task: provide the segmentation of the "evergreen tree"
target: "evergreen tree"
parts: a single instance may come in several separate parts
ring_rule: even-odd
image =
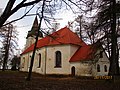
[[[11,67],[12,65],[11,70],[19,70],[20,64],[20,57],[16,55],[15,54],[11,61]]]

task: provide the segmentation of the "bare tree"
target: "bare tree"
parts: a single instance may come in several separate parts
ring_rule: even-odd
[[[120,35],[119,34],[120,31],[118,30],[120,29],[119,26],[119,22],[120,13],[119,6],[120,8],[120,3],[116,3],[116,0],[85,0],[84,3],[86,3],[87,8],[86,13],[91,13],[95,12],[95,14],[91,16],[93,17],[89,17],[87,18],[91,18],[91,23],[88,23],[87,27],[87,31],[84,32],[85,34],[86,32],[89,37],[89,39],[93,42],[91,43],[101,42],[108,54],[110,62],[110,69],[108,70],[110,70],[109,74],[115,76],[113,75],[118,75],[119,73],[119,66],[118,62],[119,56],[118,58],[119,54],[118,46],[117,41],[118,43],[117,39]],[[118,23],[116,23],[117,21]],[[82,35],[81,37],[83,37]],[[86,26],[85,27],[86,29]]]
[[[95,18],[96,24],[96,30],[99,30],[103,32],[104,34],[104,36],[98,41],[102,41],[100,42],[104,43],[104,46],[106,43],[107,49],[107,50],[109,54],[110,65],[109,74],[113,76],[116,75],[120,74],[119,73],[119,65],[118,61],[119,57],[118,59],[119,54],[117,41],[118,35],[119,37],[118,31],[116,27],[117,25],[119,28],[119,24],[116,23],[117,17],[119,17],[120,10],[118,10],[119,6],[120,6],[119,3],[116,3],[116,0],[98,0],[97,5],[98,3],[98,7],[96,7],[97,11],[96,20]]]
[[[90,9],[86,9],[85,7],[89,7],[93,4],[91,3],[95,0],[89,0],[91,1],[87,0],[47,0],[45,1],[49,4],[46,5],[46,9],[48,8],[48,12],[47,9],[46,12],[53,13],[53,12],[62,8],[65,7],[64,9],[67,10],[65,9],[69,10],[71,9],[73,13],[77,14],[76,13],[86,12],[92,9],[88,8]],[[0,29],[3,25],[7,25],[5,23],[8,19],[10,17],[16,13],[22,8],[27,8],[25,7],[31,6],[31,8],[30,8],[20,17],[16,19],[9,22],[10,23],[21,19],[25,17],[25,16],[29,16],[29,13],[33,8],[36,4],[41,2],[44,0],[30,0],[32,1],[26,0],[22,0],[17,3],[18,4],[14,3],[18,0],[9,0],[6,7],[5,8],[3,12],[0,17]],[[41,4],[40,5],[41,7]]]
[[[17,0],[9,0],[5,9],[1,15],[0,18],[0,27],[2,27],[5,22],[6,22],[8,18],[14,14],[22,8],[33,5],[43,0],[31,0],[33,1],[24,0],[20,1],[16,6],[15,3]],[[24,17],[24,15],[25,17],[27,13],[29,13],[29,9],[28,12],[22,16],[20,19]]]
[[[1,51],[3,63],[3,69],[2,70],[4,71],[6,69],[8,60],[11,55],[9,55],[14,53],[14,49],[16,49],[17,42],[16,38],[17,40],[16,34],[17,36],[17,33],[13,25],[12,24],[8,24],[8,25],[1,28],[2,30],[1,35],[2,49]]]

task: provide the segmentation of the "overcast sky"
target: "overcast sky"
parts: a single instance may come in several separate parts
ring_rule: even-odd
[[[20,49],[23,49],[26,41],[26,36],[28,31],[31,29],[35,16],[29,16],[31,17],[26,17],[23,19],[14,23],[14,25],[18,28],[16,28],[19,32],[19,37],[18,35],[19,41],[18,42]],[[71,21],[75,18],[71,18],[73,17],[72,12],[68,11],[62,11],[61,14],[57,15],[58,16],[56,17],[63,18],[57,22],[59,22],[61,26],[60,25],[61,28],[67,25],[68,21]],[[25,12],[24,11],[22,8],[20,11],[16,13],[11,17],[10,17],[9,21],[10,20],[17,18],[21,15],[21,13]],[[7,4],[8,0],[0,0],[0,8],[4,9],[6,4]],[[34,9],[36,9],[35,7]]]

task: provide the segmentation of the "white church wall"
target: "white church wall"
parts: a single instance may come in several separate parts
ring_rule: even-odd
[[[108,75],[110,63],[105,53],[103,51],[103,58],[99,58],[99,60],[96,64],[96,66],[95,69],[96,67],[95,71],[95,75],[93,76],[101,76]],[[100,72],[97,71],[97,65],[100,65]],[[105,64],[107,67],[107,73],[105,70]]]
[[[86,62],[87,63],[83,62],[85,63],[81,62],[71,62],[71,74],[72,72],[72,68],[74,65],[75,69],[75,75],[78,76],[92,76],[92,65],[91,64]]]
[[[30,53],[28,53],[21,56],[21,64],[20,62],[21,66],[20,64],[20,70],[23,71],[28,71],[28,69],[30,65]]]
[[[31,46],[29,45],[31,45],[35,42],[35,38],[33,37],[28,37],[26,41],[25,49],[27,49],[27,48]]]
[[[35,53],[34,62],[32,71],[35,72],[42,74],[45,74],[45,48],[40,48],[42,49],[37,49]],[[21,66],[20,70],[23,71],[27,71],[28,73],[31,61],[32,53],[34,52],[30,52],[28,53],[27,53],[21,56]],[[41,65],[42,66],[38,67],[39,61],[39,54],[41,54]],[[24,64],[24,65],[23,66],[23,64]]]
[[[42,74],[70,74],[70,65],[69,61],[71,56],[75,53],[78,47],[79,46],[73,45],[55,45],[57,46],[42,47],[44,48],[37,49],[35,55],[34,59],[33,72],[36,72]],[[24,62],[25,60],[25,65],[23,69],[22,67],[22,71],[28,71],[30,66],[30,62],[31,58],[30,57],[32,56],[32,52],[30,52],[21,56],[25,58]],[[62,55],[62,67],[60,68],[55,68],[55,52],[57,51],[61,51]],[[41,54],[41,67],[38,67],[39,59],[39,54]]]
[[[33,72],[36,72],[42,74],[67,74],[67,75],[72,73],[72,68],[74,65],[75,69],[75,75],[80,76],[101,76],[108,75],[109,67],[109,61],[105,53],[103,51],[103,58],[100,58],[94,65],[87,62],[69,62],[69,61],[71,57],[76,51],[79,47],[75,45],[56,45],[54,46],[50,46],[41,48],[36,50],[36,54],[35,56],[33,68]],[[23,71],[28,71],[30,66],[30,62],[32,54],[32,52],[30,52],[21,56],[21,66],[20,70]],[[55,64],[55,53],[56,51],[60,51],[62,55],[62,66],[58,68],[58,66],[56,69]],[[42,66],[38,67],[39,61],[39,54],[41,54],[41,65]],[[97,71],[97,67],[98,63],[100,66],[100,72]],[[107,67],[107,72],[105,72],[104,66],[106,65]]]
[[[68,45],[58,45],[56,46],[49,46],[47,49],[47,54],[46,69],[46,73],[49,74],[69,74],[70,71],[69,70],[70,65],[69,61],[70,53],[70,46]],[[61,53],[62,58],[61,59],[62,62],[60,63],[62,64],[61,67],[55,67],[55,53],[56,51],[60,51]]]
[[[71,43],[70,48],[71,46],[70,51],[70,56],[72,56],[73,56],[76,51],[77,51],[80,46],[76,45],[72,45]],[[70,58],[71,58],[72,57],[70,57]]]
[[[110,62],[109,61],[105,53],[103,51],[103,58],[101,58],[95,63],[94,64],[91,62],[87,63],[89,62],[70,62],[71,64],[71,69],[69,70],[72,70],[73,65],[75,68],[75,75],[80,76],[103,76],[108,75]],[[100,72],[97,71],[97,67],[98,63],[100,66]],[[105,64],[107,67],[107,71],[105,71]]]
[[[78,46],[74,45],[58,45],[54,46],[50,46],[41,48],[36,50],[35,57],[34,56],[34,61],[33,70],[31,71],[36,72],[42,74],[71,74],[70,69],[70,65],[69,61],[71,57],[76,51],[78,48]],[[28,71],[30,66],[30,62],[32,54],[32,52],[29,52],[29,53],[22,55],[21,60],[22,61],[21,64],[24,62],[24,67],[20,69],[23,71]],[[55,67],[55,53],[56,51],[60,51],[62,55],[62,67],[60,68]],[[39,54],[41,54],[41,67],[38,67],[39,59]],[[25,58],[25,60],[22,60],[22,58]]]
[[[41,74],[46,74],[46,66],[45,68],[46,56],[45,58],[46,54],[46,47],[42,47],[44,48],[37,49],[35,60],[34,65],[34,71]],[[38,67],[39,65],[39,54],[41,54],[41,63],[40,67]]]

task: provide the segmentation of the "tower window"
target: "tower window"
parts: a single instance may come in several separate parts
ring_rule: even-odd
[[[100,65],[98,63],[97,68],[97,72],[100,72]]]
[[[107,72],[107,67],[108,66],[104,65],[104,71]]]
[[[61,67],[61,52],[60,51],[56,51],[55,54],[55,67]]]

